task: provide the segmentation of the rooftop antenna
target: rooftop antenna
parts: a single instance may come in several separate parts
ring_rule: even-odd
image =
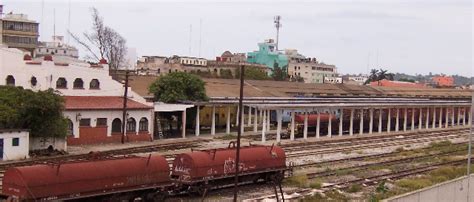
[[[191,56],[191,52],[192,48],[191,49],[192,45],[192,24],[190,24],[189,31],[189,56]]]
[[[199,50],[198,54],[200,58],[201,56],[201,52],[202,38],[202,19],[200,19],[200,23],[199,34]]]
[[[44,20],[44,0],[42,0],[41,5],[42,6],[41,13],[41,25],[45,25],[43,24]],[[45,36],[44,35],[44,29],[41,29],[41,37]]]
[[[278,50],[279,38],[279,30],[282,26],[281,22],[280,24],[281,16],[278,15],[274,17],[274,23],[277,31],[276,40],[276,50]]]
[[[368,75],[369,73],[370,75],[370,58],[371,54],[369,51],[368,55],[367,64],[367,71],[366,69]]]
[[[57,36],[56,35],[55,28],[55,7],[53,10],[53,37]]]
[[[70,27],[71,15],[71,0],[69,0],[68,3],[68,32],[70,31]],[[69,35],[71,34],[67,34],[67,44],[71,43],[70,42],[70,37]]]
[[[379,68],[379,52],[377,48],[376,55],[376,67]]]

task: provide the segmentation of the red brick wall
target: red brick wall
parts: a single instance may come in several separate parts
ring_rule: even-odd
[[[68,137],[67,140],[68,145],[79,145],[92,144],[115,143],[121,143],[122,133],[112,133],[112,135],[108,137],[107,134],[107,126],[99,126],[97,127],[80,127],[79,130],[80,138]],[[128,142],[147,141],[151,141],[151,135],[147,132],[139,132],[138,134],[134,133],[127,133],[126,136],[125,141]]]

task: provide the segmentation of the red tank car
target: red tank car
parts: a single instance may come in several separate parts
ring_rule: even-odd
[[[171,178],[184,188],[193,191],[201,192],[203,188],[207,189],[210,188],[228,185],[232,183],[236,168],[235,162],[236,150],[235,145],[231,147],[232,141],[228,148],[210,150],[196,151],[180,154],[175,157],[173,164]],[[282,180],[286,166],[285,162],[286,158],[284,150],[277,146],[265,146],[256,145],[252,146],[241,147],[240,154],[240,182],[264,180]],[[199,190],[192,190],[195,188]]]
[[[164,157],[157,155],[151,155],[148,157],[129,157],[117,159],[101,159],[90,161],[64,163],[55,165],[47,164],[10,168],[5,173],[3,179],[3,194],[7,195],[15,200],[47,200],[72,199],[95,196],[106,195],[116,193],[148,190],[166,186],[171,184],[169,176],[169,165]]]
[[[338,119],[336,119],[336,115],[327,113],[322,113],[320,114],[308,114],[308,125],[316,125],[318,116],[320,116],[320,122],[323,123],[329,122],[329,120],[330,118],[332,122],[334,122]],[[303,114],[299,114],[295,115],[295,122],[298,123],[304,123],[304,119],[305,115]]]

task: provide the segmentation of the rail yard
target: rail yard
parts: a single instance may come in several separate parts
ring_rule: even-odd
[[[377,188],[390,186],[398,180],[435,171],[440,168],[457,167],[465,163],[466,146],[469,130],[466,126],[439,130],[411,131],[406,132],[359,135],[348,137],[313,139],[294,141],[283,141],[279,145],[285,153],[287,166],[282,191],[277,195],[281,198],[282,192],[286,199],[301,199],[319,197],[329,199],[379,197],[366,195]],[[64,164],[79,162],[116,160],[136,156],[141,156],[145,158],[158,154],[164,156],[171,168],[176,156],[185,152],[206,150],[226,147],[230,144],[227,136],[215,137],[204,137],[180,141],[179,143],[169,143],[146,145],[136,145],[127,148],[113,149],[87,153],[35,158],[30,160],[8,163],[2,163],[0,167],[2,175],[8,168],[43,164],[59,167]],[[264,182],[256,181],[252,183],[245,182],[240,196],[241,200],[255,200],[276,199],[273,185]],[[209,190],[206,200],[230,200],[232,195],[229,186],[221,186],[217,189]],[[199,190],[200,194],[191,196],[183,195],[182,191],[168,195],[167,200],[186,200],[194,198],[199,198],[204,190]],[[253,135],[243,136],[242,145],[262,144],[255,141]],[[273,143],[267,143],[268,147],[273,147]],[[135,197],[141,200],[145,197]]]

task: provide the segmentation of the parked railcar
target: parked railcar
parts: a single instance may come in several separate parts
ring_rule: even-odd
[[[235,145],[232,141],[228,148],[208,150],[196,151],[180,154],[175,157],[172,169],[171,178],[182,190],[200,194],[204,193],[208,190],[227,186],[233,184],[236,167],[235,159],[236,153]],[[283,179],[286,168],[285,162],[286,158],[284,150],[277,146],[266,146],[255,145],[249,146],[241,147],[240,154],[240,161],[239,165],[241,170],[239,182],[243,183],[256,182],[264,180],[278,183]]]
[[[102,159],[80,162],[75,162],[52,165],[44,164],[29,166],[9,168],[5,173],[3,180],[3,194],[9,196],[9,201],[29,201],[52,200],[64,200],[103,196],[124,197],[121,193],[127,193],[126,197],[139,195],[152,199],[158,199],[166,193],[166,189],[172,184],[169,177],[169,166],[165,158],[159,155],[151,155],[148,157],[139,157],[135,156],[117,159]]]

